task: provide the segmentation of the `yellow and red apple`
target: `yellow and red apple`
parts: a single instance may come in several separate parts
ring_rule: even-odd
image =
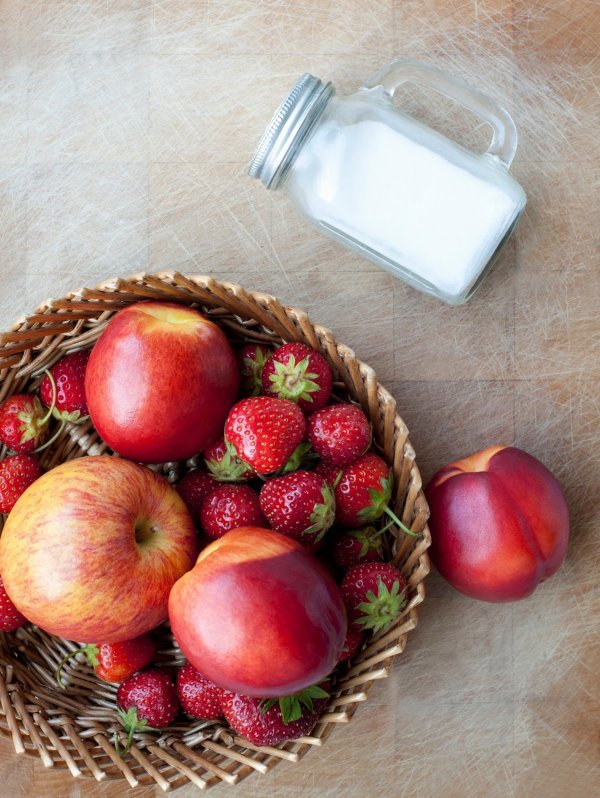
[[[431,511],[430,524],[432,538],[431,557],[441,575],[458,590],[474,598],[495,602],[519,600],[531,594],[540,582],[555,573],[565,557],[569,535],[569,516],[565,497],[555,477],[538,459],[515,447],[494,446],[445,466],[434,475],[425,491]]]
[[[196,534],[192,520],[181,498],[165,479],[146,468],[115,457],[100,456],[81,458],[65,462],[44,474],[21,495],[9,516],[0,539],[0,569],[8,595],[28,620],[50,633],[76,641],[109,643],[132,639],[152,629],[166,619],[169,593],[175,582],[193,566],[197,552]]]
[[[169,616],[173,633],[187,659],[202,673],[220,687],[246,695],[277,696],[293,694],[319,681],[333,669],[341,654],[347,626],[346,615],[339,587],[318,560],[296,541],[279,533],[254,527],[241,527],[216,540],[201,552],[195,566],[176,583],[169,598]]]
[[[138,462],[156,463],[189,458],[217,440],[222,434],[225,417],[237,398],[240,378],[233,351],[225,335],[220,328],[196,310],[182,305],[159,302],[141,302],[128,306],[113,317],[93,348],[86,371],[85,389],[90,418],[103,440],[118,454]]]

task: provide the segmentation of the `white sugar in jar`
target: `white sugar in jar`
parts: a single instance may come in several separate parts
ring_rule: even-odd
[[[307,219],[329,235],[422,291],[456,305],[470,298],[517,222],[527,200],[521,186],[507,173],[516,149],[516,130],[508,113],[482,93],[432,67],[417,62],[403,61],[388,65],[353,96],[334,98],[332,86],[304,74],[277,112],[250,164],[250,174],[261,179],[268,188],[284,188]],[[422,83],[455,99],[483,117],[493,128],[493,141],[488,151],[481,156],[469,151],[399,110],[392,101],[395,90],[406,80]]]

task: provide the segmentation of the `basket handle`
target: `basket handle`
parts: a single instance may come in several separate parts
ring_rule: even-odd
[[[498,159],[502,165],[508,169],[516,153],[518,137],[514,122],[508,111],[495,101],[459,78],[450,75],[440,69],[415,60],[396,60],[385,66],[364,85],[367,90],[381,87],[391,100],[399,87],[409,81],[432,89],[452,99],[478,115],[492,127],[493,133],[492,140],[486,153]]]

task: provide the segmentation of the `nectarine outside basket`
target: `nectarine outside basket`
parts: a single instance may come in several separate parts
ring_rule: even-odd
[[[408,583],[408,603],[389,631],[372,636],[354,658],[336,669],[329,706],[311,735],[273,747],[258,748],[241,739],[225,723],[182,720],[163,732],[138,734],[129,753],[121,758],[113,746],[115,732],[124,738],[115,709],[116,687],[99,680],[85,662],[75,662],[65,670],[66,690],[59,690],[56,680],[57,662],[76,645],[27,625],[13,634],[0,634],[0,732],[12,738],[17,753],[37,754],[46,767],[67,767],[74,777],[123,779],[131,785],[155,783],[166,790],[191,782],[202,789],[221,782],[236,784],[254,771],[265,773],[282,759],[297,762],[312,748],[320,746],[336,724],[347,724],[375,681],[387,677],[394,659],[403,652],[409,632],[417,625],[417,608],[425,598],[424,580],[430,568],[426,550],[429,546],[428,509],[406,426],[397,413],[395,400],[378,382],[374,371],[355,357],[352,349],[336,341],[330,330],[313,323],[304,312],[280,304],[274,297],[207,277],[165,273],[118,278],[89,289],[77,290],[57,300],[48,300],[0,336],[0,402],[12,394],[38,387],[43,371],[68,352],[92,347],[112,315],[127,304],[146,299],[173,301],[196,307],[224,327],[232,343],[303,341],[320,351],[334,368],[336,396],[358,402],[372,421],[375,445],[394,471],[393,509],[419,537],[408,536],[398,530],[386,532],[389,559],[400,567]],[[82,425],[68,425],[54,444],[40,455],[45,470],[67,459],[109,452],[89,422]],[[183,659],[165,623],[156,661],[165,665],[180,665]],[[193,459],[184,463],[168,463],[154,466],[173,481],[195,464]]]

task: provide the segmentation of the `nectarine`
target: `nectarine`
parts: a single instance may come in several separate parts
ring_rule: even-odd
[[[517,448],[496,446],[445,466],[434,475],[425,491],[431,510],[430,526],[432,536],[431,557],[441,575],[458,590],[474,598],[495,602],[523,599],[534,591],[539,582],[554,574],[565,557],[569,534],[569,517],[565,497],[554,475],[536,458]]]

